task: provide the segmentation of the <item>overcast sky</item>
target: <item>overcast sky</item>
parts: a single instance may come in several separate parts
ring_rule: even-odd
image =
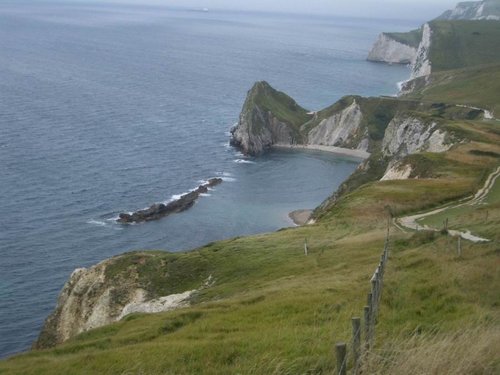
[[[400,18],[428,20],[436,17],[446,10],[454,7],[458,0],[340,0],[235,0],[107,0],[115,2],[162,4],[168,6],[215,9],[228,9],[280,11],[299,13],[316,13],[371,17]]]

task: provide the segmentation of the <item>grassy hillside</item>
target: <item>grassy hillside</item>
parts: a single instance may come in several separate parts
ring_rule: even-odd
[[[408,45],[417,49],[422,38],[422,29],[418,29],[407,32],[399,32],[385,33],[388,37],[406,45]]]
[[[409,98],[429,101],[453,103],[479,107],[488,109],[500,115],[500,101],[498,97],[500,92],[500,65],[489,65],[470,68],[453,70],[435,73],[430,76],[428,85],[420,88],[407,96]]]
[[[179,264],[183,274],[196,283],[211,274],[215,284],[198,292],[194,306],[176,311],[152,315],[134,314],[118,323],[82,334],[54,349],[32,352],[0,362],[0,373],[13,374],[95,373],[104,374],[191,374],[195,373],[214,374],[331,374],[336,366],[332,352],[335,342],[350,339],[350,318],[361,314],[369,286],[369,279],[378,262],[383,246],[387,217],[429,208],[471,194],[484,180],[485,176],[499,162],[490,154],[500,152],[496,128],[476,122],[461,121],[455,124],[477,140],[462,144],[443,155],[427,154],[423,156],[434,177],[403,181],[371,182],[345,195],[324,213],[317,224],[262,235],[217,242],[191,252],[177,254],[142,252],[124,255],[109,271],[117,275],[139,265],[148,268],[152,275],[160,275],[169,264]],[[373,358],[390,358],[404,362],[403,346],[410,353],[444,342],[464,330],[473,332],[469,339],[488,344],[470,355],[471,373],[494,374],[500,371],[498,336],[490,336],[499,327],[500,283],[498,242],[499,208],[496,201],[486,206],[493,220],[485,222],[482,215],[471,216],[469,225],[479,224],[488,228],[494,242],[480,244],[464,243],[462,258],[455,254],[455,240],[438,233],[406,233],[392,229],[390,262],[388,266]],[[443,356],[441,362],[425,361],[423,373],[452,374],[439,369],[451,368],[452,356]],[[159,293],[176,292],[178,288],[163,284],[162,277],[151,277]],[[374,364],[379,373],[398,373],[386,370],[392,362]],[[309,256],[304,256],[303,247],[305,237],[309,244]],[[462,350],[470,342],[462,338]],[[490,153],[471,153],[476,148]]]
[[[430,23],[432,31],[432,40],[430,52],[430,57],[433,72],[462,68],[480,65],[498,63],[500,62],[500,29],[498,21],[433,21]]]
[[[310,115],[308,115],[306,110],[296,103],[295,100],[286,94],[273,88],[266,81],[262,81],[256,83],[252,89],[250,90],[247,98],[246,105],[243,109],[243,112],[249,111],[253,106],[257,106],[263,110],[271,112],[281,121],[291,125],[297,131],[300,126],[310,119]]]

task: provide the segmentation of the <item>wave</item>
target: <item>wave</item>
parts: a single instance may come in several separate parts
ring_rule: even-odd
[[[250,164],[255,164],[255,162],[253,161],[242,159],[238,159],[234,160],[235,163]]]
[[[100,220],[90,219],[92,220],[88,220],[87,223],[88,224],[101,226],[105,226],[108,224],[105,222]]]

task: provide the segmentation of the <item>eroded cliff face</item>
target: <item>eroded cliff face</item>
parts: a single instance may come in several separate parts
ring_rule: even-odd
[[[401,115],[395,117],[386,128],[382,144],[382,151],[384,156],[396,157],[403,157],[407,155],[425,151],[432,152],[443,152],[449,149],[452,145],[446,143],[446,133],[438,128],[436,122],[430,122],[414,117],[405,115]]]
[[[333,146],[342,147],[349,147],[361,149],[367,151],[368,147],[368,143],[367,139],[361,142],[356,143],[355,139],[359,137],[359,133],[362,132],[361,127],[363,116],[362,110],[356,100],[353,100],[352,104],[329,117],[322,120],[318,125],[307,133],[308,144]]]
[[[273,145],[278,143],[287,144],[291,144],[296,143],[289,125],[277,119],[273,114],[258,107],[254,107],[250,111],[240,114],[240,119],[238,125],[231,130],[232,137],[231,144],[242,149],[244,153],[251,155],[256,155],[260,154]]]
[[[411,75],[410,79],[413,79],[424,76],[427,76],[431,74],[431,62],[429,56],[431,46],[431,42],[432,32],[430,25],[427,23],[423,25],[422,32],[422,39],[419,45],[414,63],[412,64],[411,71]]]
[[[406,156],[424,152],[429,152],[438,153],[447,151],[452,147],[453,143],[448,140],[450,138],[446,131],[441,130],[436,122],[428,121],[416,117],[405,115],[398,115],[391,121],[386,129],[382,145],[382,152],[384,157],[388,158],[388,164],[385,173],[380,180],[408,179],[412,174],[412,166],[403,160]]]
[[[402,64],[411,64],[415,61],[417,53],[417,49],[408,45],[397,41],[393,39],[385,33],[381,33],[377,39],[367,58],[368,61]]]
[[[64,286],[59,296],[55,310],[46,320],[38,339],[32,346],[37,349],[49,348],[65,341],[83,332],[115,322],[132,313],[142,312],[146,313],[166,311],[190,305],[191,296],[198,290],[185,290],[180,293],[173,293],[162,296],[156,296],[162,290],[157,288],[151,280],[162,280],[155,276],[164,275],[164,280],[159,282],[168,282],[168,258],[157,254],[139,253],[131,253],[111,258],[87,269],[83,268],[76,269]],[[210,286],[211,277],[199,282],[199,288]]]

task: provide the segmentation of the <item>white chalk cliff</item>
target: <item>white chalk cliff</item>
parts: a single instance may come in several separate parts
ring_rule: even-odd
[[[109,274],[109,267],[123,260],[128,262],[127,255],[108,259],[87,269],[83,268],[76,269],[65,284],[59,296],[56,308],[46,321],[38,340],[34,343],[33,348],[45,348],[54,346],[91,329],[104,326],[120,320],[129,314],[138,312],[149,313],[166,311],[190,305],[190,297],[198,290],[188,290],[181,293],[152,298],[149,290],[140,282],[140,278],[133,260],[122,276],[117,277]],[[135,258],[140,262],[147,262],[154,257],[147,254],[141,254]],[[211,278],[200,285],[200,288],[210,286]]]
[[[385,33],[381,33],[377,39],[366,60],[370,61],[403,64],[411,64],[415,61],[417,53],[417,49],[413,47],[395,40]]]
[[[404,115],[394,117],[386,128],[382,144],[382,149],[384,156],[393,156],[403,157],[407,155],[425,151],[432,152],[443,152],[447,150],[451,147],[451,143],[446,143],[446,132],[440,130],[435,122],[427,122],[418,118]]]
[[[429,57],[431,45],[432,30],[428,23],[423,25],[422,38],[418,48],[415,60],[411,68],[411,75],[410,79],[414,79],[419,77],[426,76],[430,75],[432,70],[431,65],[430,57]]]
[[[315,145],[338,146],[342,146],[359,132],[363,115],[361,109],[356,100],[353,100],[352,104],[339,112],[323,120],[308,133],[308,144]],[[367,151],[368,147],[368,142],[367,140],[358,144],[358,148]]]

